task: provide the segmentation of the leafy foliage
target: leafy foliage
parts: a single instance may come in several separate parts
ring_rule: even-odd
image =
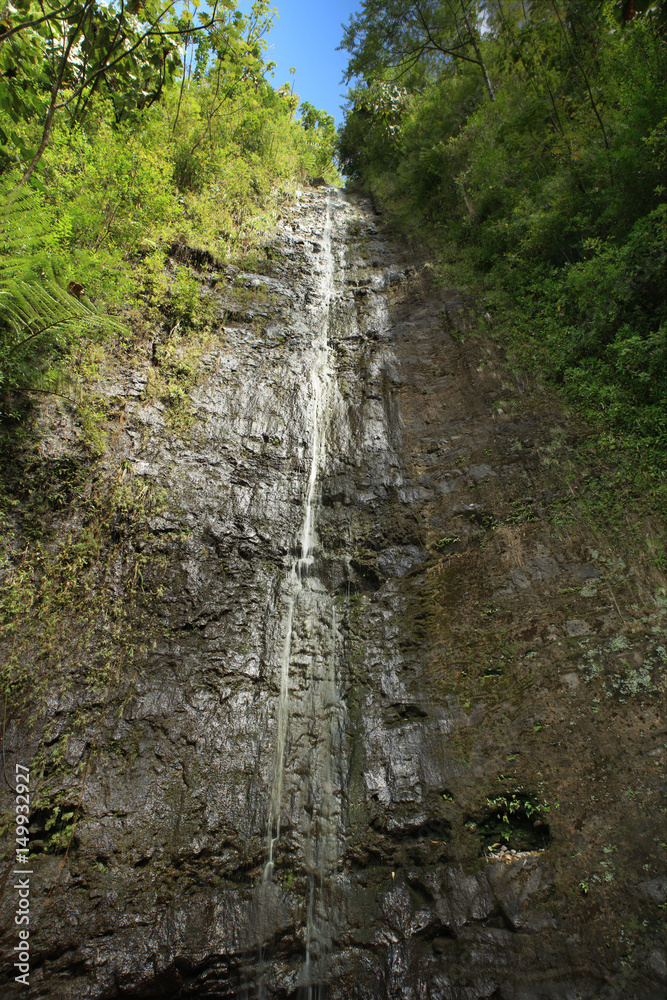
[[[570,400],[598,425],[605,447],[631,449],[658,486],[667,454],[667,397],[665,231],[665,168],[667,160],[667,9],[664,3],[588,3],[578,0],[531,3],[503,0],[395,4],[368,0],[349,24],[343,43],[350,53],[349,73],[366,77],[351,89],[345,125],[339,139],[339,155],[346,174],[369,189],[407,230],[428,234],[448,269],[458,268],[459,280],[486,286],[486,305],[494,326],[532,367],[538,361],[546,375],[563,386]],[[478,63],[437,54],[434,43],[446,37],[445,22],[463,31],[466,13],[472,29],[484,17],[484,31],[477,33]],[[395,45],[379,45],[392,15],[396,20]],[[493,101],[480,73],[482,65],[488,69]]]
[[[11,412],[9,393],[19,389],[60,390],[68,378],[88,371],[102,343],[113,332],[119,343],[131,339],[131,328],[104,317],[106,311],[133,317],[134,325],[169,322],[200,329],[207,321],[197,292],[174,314],[188,276],[164,265],[172,246],[197,248],[220,260],[242,252],[260,238],[282,193],[300,176],[337,176],[332,157],[336,136],[332,117],[304,103],[297,119],[299,99],[288,86],[275,89],[264,78],[271,68],[263,55],[273,13],[266,0],[257,0],[242,14],[233,0],[218,0],[211,13],[197,13],[194,1],[176,14],[152,3],[99,5],[90,0],[40,4],[22,0],[7,13],[0,27],[0,213],[0,395]]]
[[[341,47],[349,51],[351,58],[345,76],[346,82],[358,75],[373,81],[387,67],[392,67],[400,79],[409,76],[414,80],[443,70],[450,62],[463,61],[476,66],[481,70],[489,97],[493,101],[494,95],[480,47],[480,33],[485,12],[483,4],[474,0],[459,0],[455,3],[435,0],[363,0],[360,12],[351,15]]]
[[[268,0],[255,0],[249,14],[243,17],[234,0],[214,0],[213,12],[196,12],[201,0],[189,0],[178,14],[172,2],[165,7],[157,0],[132,0],[128,3],[100,3],[95,0],[70,0],[62,6],[55,0],[43,4],[30,0],[16,0],[16,6],[7,6],[9,16],[0,29],[0,108],[13,122],[37,118],[42,126],[40,142],[33,147],[23,144],[20,130],[1,131],[2,152],[11,159],[14,148],[22,161],[31,160],[22,182],[31,176],[48,144],[56,112],[60,112],[70,124],[83,122],[93,96],[101,94],[110,101],[117,123],[152,105],[172,81],[181,64],[180,47],[182,43],[184,63],[188,58],[188,45],[195,45],[196,72],[201,74],[213,52],[228,76],[260,79],[264,68],[261,37],[270,24]]]
[[[308,135],[308,143],[314,154],[314,163],[317,173],[324,174],[333,160],[337,138],[334,118],[325,111],[317,109],[308,102],[303,102],[299,109],[301,125]]]
[[[65,288],[55,275],[50,264],[50,252],[57,243],[60,235],[56,232],[46,236],[39,215],[37,194],[30,190],[21,189],[9,193],[0,191],[0,392],[38,385],[53,388],[59,381],[57,354],[61,354],[70,340],[85,331],[117,329],[117,324],[100,315],[78,284],[71,290]]]

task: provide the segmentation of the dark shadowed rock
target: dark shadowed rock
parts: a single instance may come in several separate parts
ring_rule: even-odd
[[[566,584],[601,576],[582,550],[544,526],[534,497],[553,488],[516,440],[540,435],[540,419],[501,422],[495,406],[504,387],[497,358],[478,365],[482,345],[458,342],[450,333],[462,302],[433,285],[420,261],[382,234],[367,202],[322,186],[301,193],[276,236],[265,276],[226,267],[210,291],[223,322],[204,355],[191,399],[192,423],[179,434],[167,420],[166,403],[145,398],[148,368],[120,367],[100,387],[110,405],[127,404],[101,466],[161,490],[165,506],[148,521],[141,585],[151,640],[131,671],[81,719],[79,692],[53,693],[48,716],[28,728],[20,706],[9,706],[5,739],[6,768],[32,759],[50,722],[49,740],[73,728],[66,764],[53,765],[49,786],[79,817],[67,852],[49,848],[52,813],[35,811],[32,894],[30,986],[12,984],[15,897],[10,856],[2,902],[5,996],[75,1000],[165,997],[255,1000],[640,1000],[665,976],[653,929],[665,896],[664,878],[636,880],[635,894],[650,911],[651,929],[632,938],[630,967],[611,963],[609,886],[626,899],[627,877],[603,812],[620,800],[630,842],[643,793],[636,792],[645,757],[620,785],[600,784],[626,754],[610,714],[599,728],[590,709],[641,693],[642,752],[655,752],[659,616],[647,628],[640,667],[617,665],[624,645],[563,646],[591,640],[585,598]],[[51,404],[41,416],[43,456],[77,452],[77,416]],[[129,600],[120,567],[101,585]],[[643,845],[655,840],[647,811],[636,826]],[[172,248],[197,271],[217,262]],[[594,612],[625,628],[610,600]],[[63,641],[63,657],[77,664],[72,636]],[[588,701],[588,683],[601,685],[596,703]]]

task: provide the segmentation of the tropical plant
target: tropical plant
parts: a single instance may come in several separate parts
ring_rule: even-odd
[[[28,164],[19,183],[26,183],[33,174],[49,142],[54,122],[58,113],[71,124],[83,121],[93,98],[101,94],[110,102],[117,123],[154,104],[181,66],[181,49],[186,60],[189,44],[197,47],[195,63],[200,73],[211,52],[217,54],[220,64],[233,68],[234,75],[261,75],[264,65],[261,55],[260,39],[266,28],[267,0],[255,0],[250,15],[242,16],[235,0],[214,0],[212,11],[197,13],[200,0],[188,0],[178,11],[174,1],[164,4],[158,0],[120,0],[104,3],[97,0],[44,0],[16,0],[6,4],[0,31],[0,108],[13,122],[38,119],[41,133],[33,145],[26,144],[20,130],[9,128],[0,132],[1,152],[7,160]]]
[[[564,388],[569,400],[597,424],[608,446],[629,448],[656,477],[667,456],[667,397],[665,339],[667,292],[665,211],[667,144],[667,4],[659,2],[488,0],[483,3],[366,0],[347,27],[343,45],[351,53],[347,77],[362,76],[349,91],[349,105],[337,148],[345,174],[365,186],[405,229],[427,237],[447,268],[458,267],[462,280],[484,286],[491,313],[507,315],[512,347]],[[463,35],[463,6],[478,43],[480,59],[474,54],[473,39]],[[486,67],[495,100],[491,100],[479,70]],[[452,41],[458,25],[460,50]]]
[[[384,70],[391,66],[395,80],[410,74],[439,74],[453,62],[461,61],[479,67],[489,99],[494,101],[494,91],[480,44],[485,5],[477,0],[372,0],[363,0],[360,12],[351,15],[341,46],[350,53],[350,61],[345,74],[346,83],[356,76],[372,81],[382,75]]]
[[[121,328],[119,324],[98,313],[81,283],[71,280],[66,284],[54,271],[51,260],[52,252],[65,234],[55,227],[48,232],[43,229],[44,217],[40,210],[38,194],[34,190],[5,185],[0,190],[0,395],[5,399],[12,390],[31,389],[53,392],[58,390],[62,376],[58,361],[81,335]]]

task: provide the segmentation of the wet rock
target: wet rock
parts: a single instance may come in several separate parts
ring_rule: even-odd
[[[569,568],[570,571],[575,578],[585,580],[595,579],[601,576],[601,570],[596,566],[592,564],[580,564]]]
[[[577,605],[558,617],[546,603],[561,573],[591,581],[601,574],[593,564],[563,563],[562,541],[531,533],[538,491],[522,464],[538,434],[537,421],[499,420],[483,388],[484,369],[442,326],[463,322],[466,302],[431,286],[428,269],[383,234],[368,203],[323,186],[301,192],[267,253],[266,274],[254,274],[174,249],[205,276],[221,319],[191,395],[192,422],[181,435],[169,428],[169,405],[140,398],[150,366],[115,373],[103,389],[109,400],[128,401],[125,422],[116,435],[114,457],[165,493],[163,508],[149,517],[141,566],[156,635],[94,713],[79,718],[68,752],[73,771],[49,775],[54,791],[81,812],[65,863],[42,848],[35,861],[33,967],[27,1000],[237,997],[295,998],[309,991],[336,1000],[519,1000],[612,997],[590,955],[603,950],[588,937],[589,915],[577,914],[578,939],[554,917],[558,888],[547,851],[491,848],[499,832],[479,827],[487,798],[520,795],[531,844],[545,792],[509,784],[518,758],[538,755],[545,728],[535,708],[552,671],[558,712],[575,704],[581,673],[548,664],[541,635],[549,621],[576,637],[589,631]],[[52,458],[77,447],[76,418],[58,413],[40,446]],[[36,752],[43,732],[28,731],[20,717],[7,720],[6,760]],[[80,706],[79,691],[50,700],[54,740]],[[665,900],[662,880],[647,879],[636,887],[642,906]],[[4,942],[14,941],[14,900],[6,894],[0,903]],[[102,584],[119,603],[121,572]],[[528,638],[505,635],[511,613]],[[490,553],[503,529],[502,561]],[[50,815],[33,817],[44,838]],[[447,406],[429,409],[446,387]],[[516,507],[499,515],[507,493]],[[651,956],[654,981],[663,969]],[[494,641],[481,634],[490,620]],[[554,624],[554,645],[565,633]]]
[[[468,473],[473,480],[477,481],[485,478],[489,476],[495,476],[496,474],[489,465],[483,464],[478,465],[471,465],[468,469]]]
[[[567,634],[569,636],[588,635],[592,630],[586,621],[579,619],[573,619],[565,622]]]
[[[649,964],[651,968],[659,977],[663,982],[667,980],[667,964],[664,952],[657,950],[653,950],[649,956]]]
[[[667,878],[659,878],[657,879],[647,880],[637,885],[637,893],[645,900],[659,904],[664,904],[667,900]]]
[[[400,578],[424,561],[426,554],[416,546],[396,546],[384,550],[378,557],[378,565],[386,576]]]

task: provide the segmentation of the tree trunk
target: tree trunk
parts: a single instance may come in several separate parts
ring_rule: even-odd
[[[491,101],[495,102],[495,96],[491,82],[481,53],[476,35],[471,26],[464,0],[462,0],[461,6],[466,26],[468,32],[480,67],[482,72],[487,92]]]

